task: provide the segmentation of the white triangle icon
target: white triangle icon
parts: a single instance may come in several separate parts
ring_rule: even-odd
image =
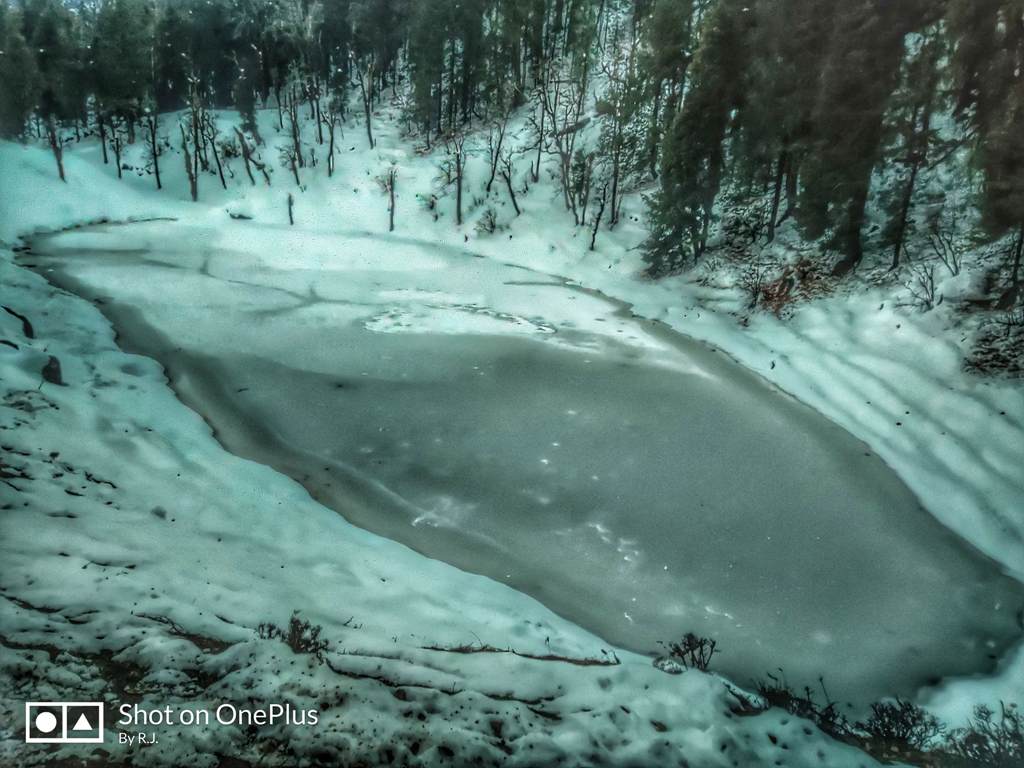
[[[81,714],[71,730],[76,731],[90,731],[94,729],[84,714]]]

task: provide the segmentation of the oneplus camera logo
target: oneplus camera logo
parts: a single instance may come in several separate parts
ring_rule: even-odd
[[[100,702],[28,702],[25,706],[25,743],[104,743],[104,705]]]

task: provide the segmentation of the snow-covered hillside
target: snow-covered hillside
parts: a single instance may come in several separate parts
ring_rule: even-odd
[[[158,705],[248,699],[319,708],[324,728],[161,730],[161,746],[131,753],[136,765],[217,765],[214,755],[232,752],[253,763],[272,743],[287,742],[291,764],[314,759],[415,764],[501,764],[764,765],[864,765],[871,760],[778,710],[743,718],[721,679],[694,671],[666,675],[642,655],[617,651],[517,591],[433,560],[348,524],[284,476],[225,452],[202,419],[175,399],[156,363],[120,350],[101,309],[49,285],[1,251],[0,315],[4,499],[0,528],[0,648],[5,709],[24,699],[107,698]],[[796,305],[785,319],[747,309],[738,286],[708,287],[690,274],[654,282],[643,279],[637,245],[645,236],[640,196],[626,198],[622,225],[599,235],[592,251],[589,231],[574,228],[549,177],[531,183],[524,161],[514,178],[518,216],[500,183],[487,195],[482,135],[469,139],[465,223],[454,226],[453,189],[439,180],[443,151],[421,151],[403,134],[400,110],[390,106],[376,115],[376,148],[368,150],[359,122],[347,124],[332,178],[322,166],[304,171],[300,189],[282,167],[273,168],[272,184],[249,185],[239,159],[231,160],[227,191],[213,174],[202,176],[198,203],[190,203],[180,155],[168,149],[159,193],[147,173],[128,170],[120,182],[92,139],[67,148],[67,185],[56,180],[51,156],[43,148],[0,144],[0,240],[12,247],[33,233],[94,222],[168,217],[210,228],[237,218],[234,227],[287,226],[291,195],[296,238],[329,242],[332,236],[372,235],[373,258],[384,259],[408,243],[437,244],[562,278],[630,305],[633,312],[709,343],[860,438],[895,471],[931,514],[1019,579],[1024,577],[1024,396],[1019,382],[967,374],[956,314],[943,308],[921,315],[891,285],[825,296]],[[950,722],[961,724],[975,703],[1017,699],[1024,677],[1024,649],[1016,650],[993,678],[945,681],[920,699]],[[329,644],[322,665],[257,632],[261,621],[285,626],[293,611],[319,626]],[[27,752],[11,729],[2,732],[0,759],[45,765],[67,752]],[[267,165],[276,165],[276,114],[261,112]],[[388,199],[379,178],[396,167],[395,232],[388,233]],[[60,360],[60,382],[40,378],[50,359]],[[124,162],[142,167],[142,148],[133,147]],[[487,332],[517,332],[515,324],[489,323]],[[164,116],[165,133],[173,136],[174,116]],[[220,117],[225,135],[233,118]]]

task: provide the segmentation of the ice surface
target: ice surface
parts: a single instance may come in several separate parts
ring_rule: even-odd
[[[646,650],[690,630],[717,637],[723,649],[720,668],[742,680],[781,666],[793,682],[809,682],[826,673],[833,693],[862,701],[889,693],[907,693],[935,677],[984,670],[1018,633],[1014,615],[1022,603],[1022,588],[936,522],[888,468],[859,441],[708,348],[631,319],[607,302],[548,278],[444,249],[362,237],[315,237],[237,224],[213,230],[156,224],[76,233],[37,240],[33,261],[53,279],[101,302],[128,346],[164,361],[179,392],[209,419],[230,449],[287,471],[354,522],[433,556],[513,585],[620,646]]]

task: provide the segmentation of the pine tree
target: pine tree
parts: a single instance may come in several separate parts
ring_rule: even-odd
[[[639,69],[636,39],[619,39],[627,30],[614,29],[610,35],[613,54],[603,68],[608,87],[596,106],[597,113],[605,117],[600,135],[599,150],[607,167],[608,190],[601,200],[610,207],[609,229],[619,221],[619,208],[626,176],[640,164],[638,158],[643,142],[636,137],[643,131],[637,123],[642,111],[648,84]],[[630,29],[629,34],[636,35],[635,31]]]
[[[326,0],[323,4],[323,20],[320,40],[323,69],[322,75],[329,85],[336,90],[348,81],[349,54],[351,45],[350,0]]]
[[[137,120],[141,112],[142,101],[149,94],[152,71],[152,18],[148,4],[143,0],[105,0],[97,18],[95,42],[93,46],[97,98],[104,111],[131,125]]]
[[[408,52],[412,94],[412,118],[423,127],[429,139],[431,125],[441,115],[442,81],[444,73],[444,55],[448,33],[448,18],[447,9],[443,0],[424,0],[412,6],[410,19]]]
[[[977,137],[977,161],[984,179],[981,201],[982,220],[987,231],[994,238],[1013,232],[1016,240],[1010,251],[1010,286],[999,302],[1000,306],[1012,306],[1023,293],[1022,255],[1024,251],[1024,137],[1024,20],[1020,0],[985,0],[975,6],[965,5],[964,0],[957,0],[950,5],[949,25],[954,41],[954,68],[959,86],[961,115]]]
[[[896,87],[906,34],[922,27],[930,4],[922,0],[880,4],[867,0],[836,4],[832,13],[833,25],[816,105],[806,161],[803,165],[801,198],[798,213],[806,234],[814,238],[831,231],[831,244],[844,255],[833,270],[838,276],[858,266],[864,255],[861,235],[873,170],[878,160],[883,133],[883,120],[889,99]]]
[[[26,4],[23,15],[25,31],[31,38],[31,47],[35,50],[40,87],[38,113],[44,124],[61,180],[65,180],[63,161],[63,138],[60,134],[60,127],[69,120],[75,119],[81,112],[82,93],[76,90],[78,53],[73,46],[73,17],[58,0],[33,0]]]
[[[934,29],[914,40],[915,47],[905,58],[900,85],[893,97],[886,128],[895,135],[891,155],[895,165],[900,168],[900,176],[885,192],[889,210],[889,220],[883,232],[883,244],[892,249],[892,269],[899,267],[907,235],[914,229],[911,211],[920,176],[928,161],[932,147],[939,139],[934,117],[939,105],[940,58],[945,54],[943,36]]]
[[[831,28],[830,15],[830,0],[781,0],[777,3],[754,6],[755,25],[751,41],[750,65],[747,72],[741,113],[738,117],[739,130],[734,148],[736,180],[756,188],[768,188],[771,192],[771,202],[768,210],[767,237],[773,239],[777,225],[795,212],[800,166],[807,153],[813,113]],[[786,197],[786,210],[782,211],[783,193]]]
[[[35,60],[22,34],[20,16],[3,2],[0,6],[0,85],[0,138],[20,138],[37,101],[39,83]]]
[[[671,125],[680,106],[696,44],[696,36],[701,14],[700,3],[695,0],[649,0],[648,4],[639,2],[634,12],[634,26],[643,28],[641,34],[644,41],[642,67],[649,78],[652,101],[652,113],[647,138],[647,163],[652,176],[657,175],[662,138],[667,127]]]
[[[651,235],[645,243],[645,259],[652,277],[668,274],[699,258],[705,251],[716,198],[722,183],[725,141],[733,114],[740,102],[747,63],[744,53],[748,48],[752,19],[741,0],[722,0],[704,20],[701,45],[693,66],[693,87],[681,112],[677,114],[664,141],[660,192],[651,200]]]
[[[237,59],[238,75],[232,92],[234,104],[240,116],[242,129],[259,140],[259,133],[256,118],[258,61],[257,56],[250,51],[250,54]]]
[[[179,3],[172,0],[167,0],[159,6],[155,23],[153,58],[153,74],[156,104],[159,111],[171,111],[181,109],[185,104],[188,96],[189,58],[191,39],[190,21]]]

